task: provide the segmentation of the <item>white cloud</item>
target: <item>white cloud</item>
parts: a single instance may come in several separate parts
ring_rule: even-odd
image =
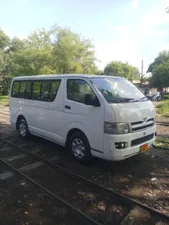
[[[105,66],[107,64],[111,61],[115,60],[127,62],[138,67],[140,67],[140,60],[141,56],[139,54],[139,50],[137,44],[134,39],[132,39],[129,35],[128,37],[124,37],[122,36],[121,38],[110,43],[102,43],[96,42],[96,48],[97,56],[101,61],[100,65],[99,65],[102,70]]]
[[[154,58],[149,58],[148,55],[149,51],[151,51],[151,47],[156,49],[158,55],[158,52],[169,48],[166,48],[166,44],[162,38],[167,38],[169,31],[161,26],[169,23],[169,14],[165,13],[165,4],[169,6],[169,1],[164,0],[157,4],[152,5],[152,8],[142,15],[142,17],[135,27],[131,25],[126,24],[116,27],[115,31],[118,35],[118,39],[110,41],[106,43],[96,43],[96,49],[98,58],[101,60],[100,68],[103,69],[106,64],[113,60],[127,61],[140,69],[141,65],[141,59],[144,58],[144,72],[146,72],[149,65],[157,55],[151,56]],[[142,49],[143,43],[150,44],[150,49]],[[132,7],[135,8],[138,6],[138,1],[132,1]],[[152,42],[154,38],[156,42],[153,47]],[[141,55],[141,52],[144,52],[144,55]]]
[[[168,37],[169,33],[169,30],[167,29],[162,29],[160,30],[155,31],[153,32],[152,30],[152,35],[157,38],[162,37],[160,38],[167,37]]]
[[[138,8],[139,4],[139,0],[133,0],[131,4],[131,7],[135,9]]]
[[[21,39],[23,39],[27,37],[27,35],[22,32],[21,31],[19,28],[20,27],[9,25],[7,26],[1,26],[1,29],[11,38],[12,38],[16,36]]]

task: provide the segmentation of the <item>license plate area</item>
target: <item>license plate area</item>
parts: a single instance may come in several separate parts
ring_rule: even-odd
[[[144,152],[148,151],[148,144],[143,144],[140,148],[140,152]]]

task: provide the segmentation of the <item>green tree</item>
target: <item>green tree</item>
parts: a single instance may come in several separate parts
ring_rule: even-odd
[[[52,33],[54,37],[53,47],[54,47],[53,51],[54,55],[56,68],[58,73],[64,73],[62,74],[71,73],[95,73],[97,69],[95,65],[96,60],[94,48],[90,40],[82,38],[81,36],[75,33],[68,29],[62,29],[58,27],[55,26],[52,31]]]
[[[107,65],[104,70],[104,74],[114,76],[119,76],[124,77],[128,79],[134,79],[139,78],[139,70],[135,67],[132,66],[127,63],[125,63],[118,61],[113,61]]]
[[[11,82],[12,78],[12,76],[8,75],[4,75],[3,78],[2,82],[0,82],[0,95],[8,95]]]
[[[159,53],[159,54],[149,66],[147,72],[150,72],[151,74],[150,80],[150,84],[152,87],[156,87],[162,90],[163,87],[168,87],[169,85],[169,51],[163,51]]]
[[[162,63],[158,65],[153,69],[151,78],[150,79],[150,84],[152,87],[156,87],[162,90],[163,87],[168,87],[169,85],[169,60],[166,60],[168,61]]]
[[[12,71],[14,76],[23,75],[45,74],[74,73],[94,73],[97,69],[95,65],[96,58],[94,57],[95,52],[93,46],[89,40],[83,38],[79,35],[74,33],[68,29],[59,28],[55,26],[49,31],[42,29],[35,32],[28,36],[26,40],[22,41],[17,39],[13,40],[13,44],[11,48],[10,54],[11,64]]]
[[[54,69],[53,62],[52,45],[50,37],[50,32],[43,29],[35,32],[28,36],[28,38],[22,41],[20,40],[15,40],[14,44],[15,42],[14,49],[17,51],[12,51],[10,52],[11,64],[12,71],[14,76],[25,75],[49,74],[56,73],[56,69]]]
[[[169,51],[164,51],[160,52],[158,56],[153,60],[155,61],[151,63],[148,68],[147,72],[148,72],[152,73],[153,71],[156,67],[157,66],[161,64],[162,64],[168,60],[169,60]]]
[[[4,51],[6,47],[8,47],[10,44],[10,39],[0,28],[0,50]]]
[[[6,52],[7,50],[10,46],[10,39],[0,28],[0,75],[2,76],[6,71],[8,66],[9,58],[7,52]]]
[[[95,74],[98,75],[104,75],[104,71],[100,70],[97,70]]]
[[[6,84],[5,79],[5,75],[8,73],[9,69],[9,61],[10,61],[9,57],[8,50],[10,47],[10,39],[0,28],[0,95],[4,94],[5,92],[5,95],[8,91],[9,87],[4,84]]]
[[[10,51],[14,52],[22,50],[26,48],[26,41],[24,40],[22,40],[16,37],[14,37],[11,41],[10,47]]]

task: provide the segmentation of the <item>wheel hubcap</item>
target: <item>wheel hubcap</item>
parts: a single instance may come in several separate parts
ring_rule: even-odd
[[[19,126],[20,135],[24,137],[26,134],[27,130],[26,129],[26,125],[23,123],[22,122]]]
[[[73,153],[75,156],[75,157],[80,159],[84,157],[85,155],[85,149],[86,151],[85,146],[82,140],[77,138],[73,140],[72,145],[72,149]]]

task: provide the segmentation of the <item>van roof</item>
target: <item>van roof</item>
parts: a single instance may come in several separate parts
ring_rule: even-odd
[[[109,77],[111,76],[99,75],[95,75],[81,74],[56,74],[52,75],[41,75],[25,76],[21,76],[13,78],[15,80],[23,80],[36,79],[34,80],[49,78],[47,79],[62,78],[68,77],[71,78],[69,77],[74,78],[92,78],[96,77],[98,78]],[[119,78],[121,77],[112,76],[111,77],[118,78]]]

